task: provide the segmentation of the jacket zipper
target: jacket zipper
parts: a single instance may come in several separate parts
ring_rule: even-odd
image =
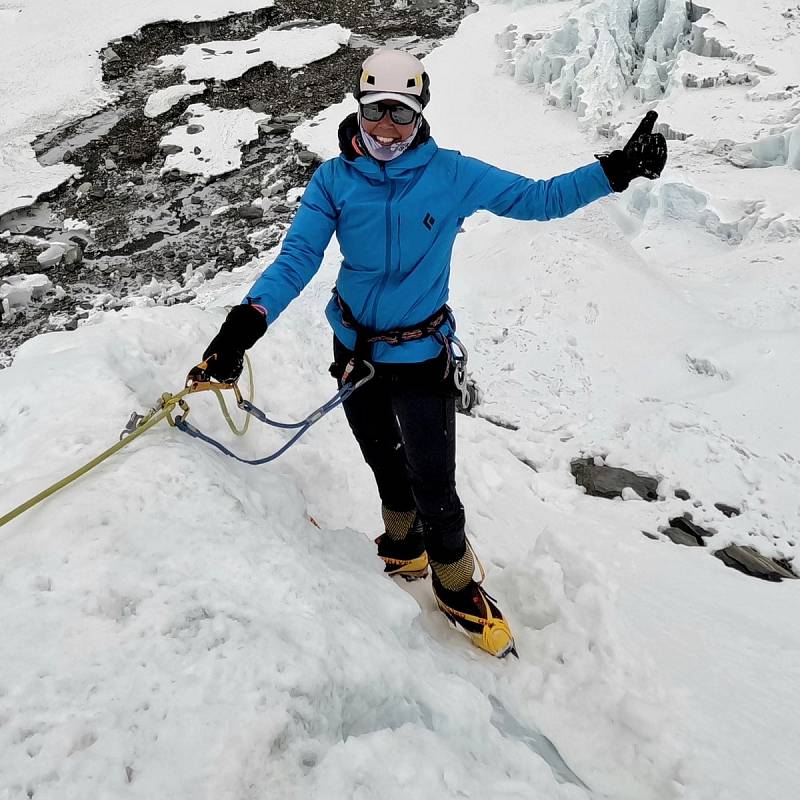
[[[378,329],[377,308],[380,297],[384,290],[389,278],[391,267],[392,248],[391,243],[392,224],[391,205],[394,197],[396,186],[395,182],[390,180],[389,194],[385,206],[385,223],[386,229],[385,231],[386,239],[384,273],[380,284],[374,298],[370,315],[373,329]],[[385,165],[380,165],[384,171],[384,176],[386,179]]]

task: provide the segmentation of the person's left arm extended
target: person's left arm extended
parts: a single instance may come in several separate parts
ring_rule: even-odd
[[[498,215],[517,219],[543,221],[566,216],[586,205],[613,192],[624,191],[635,177],[658,178],[663,169],[667,158],[666,142],[662,134],[651,133],[658,114],[652,111],[647,113],[628,143],[621,149],[598,157],[596,162],[546,180],[534,180],[492,166],[472,158],[462,157],[461,166],[473,177],[465,196],[464,217],[478,210],[487,210]]]

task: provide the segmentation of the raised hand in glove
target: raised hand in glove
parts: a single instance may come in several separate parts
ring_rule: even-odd
[[[604,155],[596,156],[600,162],[614,192],[621,192],[628,188],[629,184],[634,178],[643,177],[654,179],[659,177],[666,163],[667,157],[667,147],[665,137],[660,133],[652,133],[658,114],[649,110],[630,139],[622,150],[616,150]]]
[[[234,307],[229,313],[224,323],[203,354],[203,360],[207,362],[206,372],[212,377],[221,382],[228,383],[236,381],[242,372],[244,354],[267,330],[266,315],[250,304],[243,304]]]

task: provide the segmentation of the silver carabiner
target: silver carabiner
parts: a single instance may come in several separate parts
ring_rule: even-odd
[[[450,345],[451,359],[454,370],[453,380],[456,387],[461,394],[463,408],[468,408],[470,404],[469,393],[467,383],[467,374],[468,352],[466,348],[454,333],[449,335],[448,340]],[[456,353],[454,348],[458,348],[459,353]]]
[[[120,434],[119,439],[121,441],[127,436],[132,435],[144,420],[146,419],[147,415],[141,415],[135,411],[131,413],[130,417],[123,430]]]
[[[357,381],[354,387],[354,390],[360,387],[366,383],[374,377],[375,373],[375,369],[371,362],[365,360],[360,363],[367,367],[368,371],[367,375],[366,375]]]

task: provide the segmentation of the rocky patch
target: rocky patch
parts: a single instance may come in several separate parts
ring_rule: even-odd
[[[577,484],[583,487],[588,495],[607,499],[629,498],[631,492],[650,502],[663,499],[658,494],[658,479],[624,469],[608,466],[601,457],[583,457],[572,460],[570,468]],[[751,576],[773,582],[798,578],[788,560],[762,555],[753,547],[733,544],[712,552],[714,556],[730,567]],[[676,544],[691,547],[712,547],[711,539],[718,533],[717,529],[704,527],[695,522],[690,511],[680,516],[670,518],[667,525],[660,527],[658,534],[642,531],[647,538],[658,541],[666,539]],[[741,515],[741,509],[725,503],[717,502],[712,506],[727,519]],[[674,493],[677,498],[686,501],[691,501],[691,494],[684,489],[677,489]],[[695,501],[695,506],[702,507],[702,503]]]
[[[81,173],[27,209],[0,217],[0,285],[12,287],[25,276],[45,273],[51,287],[24,304],[4,302],[0,319],[0,367],[10,363],[15,347],[31,336],[46,330],[72,329],[94,309],[115,309],[134,302],[172,303],[192,300],[197,283],[221,271],[241,265],[277,245],[291,220],[300,195],[318,162],[290,136],[297,123],[344,98],[368,49],[387,43],[423,56],[454,30],[468,7],[466,0],[444,0],[434,6],[425,2],[402,4],[381,0],[371,4],[285,0],[271,7],[210,22],[158,23],[110,44],[100,55],[105,80],[120,98],[114,107],[43,136],[35,145],[38,159],[47,164],[64,162],[79,167]],[[265,31],[338,23],[353,32],[348,45],[306,67],[282,68],[267,60],[234,79],[185,84],[181,71],[157,68],[161,56],[182,54],[184,47],[229,39],[246,40]],[[189,108],[194,102],[213,112],[249,110],[262,121],[237,147],[232,170],[220,175],[175,166],[176,162],[204,159],[203,133]],[[169,137],[176,128],[184,133],[180,142]]]

